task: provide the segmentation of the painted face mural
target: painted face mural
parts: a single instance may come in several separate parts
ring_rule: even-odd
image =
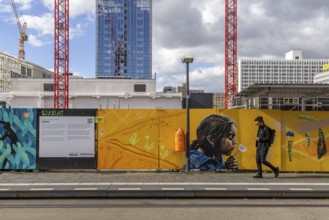
[[[236,138],[237,132],[237,126],[234,124],[232,124],[229,132],[226,137],[224,137],[222,141],[221,154],[225,155],[226,156],[230,156],[236,147],[237,142]]]

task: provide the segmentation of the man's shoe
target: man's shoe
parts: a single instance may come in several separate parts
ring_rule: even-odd
[[[275,177],[276,179],[279,175],[279,168],[277,166],[274,171]]]
[[[253,176],[253,178],[262,178],[264,177],[260,174],[256,174],[258,175]]]

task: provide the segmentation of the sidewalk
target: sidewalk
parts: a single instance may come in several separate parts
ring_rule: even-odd
[[[0,198],[329,198],[329,173],[280,173],[280,177],[274,178],[274,173],[264,173],[264,179],[253,179],[253,172],[243,172],[235,173],[227,172],[223,173],[203,172],[174,172],[152,171],[144,172],[140,171],[136,172],[100,171],[58,171],[36,172],[11,172],[5,171],[0,174]]]

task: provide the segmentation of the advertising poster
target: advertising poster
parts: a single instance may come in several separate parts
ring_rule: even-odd
[[[35,169],[36,165],[36,109],[27,109],[5,108],[0,108],[0,164],[2,170],[31,170]]]
[[[60,110],[52,109],[40,109],[38,112],[38,156],[37,161],[38,169],[94,169],[96,164],[95,145],[95,123],[96,109],[58,109]]]

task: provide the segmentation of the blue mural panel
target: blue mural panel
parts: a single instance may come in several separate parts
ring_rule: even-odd
[[[0,169],[5,170],[28,170],[36,168],[36,123],[36,110],[27,108],[18,109],[14,108],[0,108]]]

